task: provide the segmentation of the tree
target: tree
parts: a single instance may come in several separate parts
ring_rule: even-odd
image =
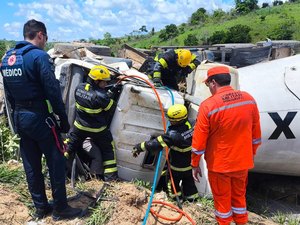
[[[147,33],[148,31],[145,25],[144,25],[139,29],[143,34],[143,32]]]
[[[226,39],[226,32],[222,30],[220,31],[215,31],[212,36],[209,37],[207,41],[208,41],[208,43],[212,45],[213,44],[219,44],[217,43],[221,44],[225,43]]]
[[[226,34],[226,38],[225,42],[228,43],[247,43],[251,42],[252,39],[250,33],[251,29],[249,26],[245,25],[244,25],[239,24],[232,27],[230,27]]]
[[[189,46],[199,45],[198,44],[199,42],[197,38],[194,34],[189,34],[185,40],[184,41],[184,45]]]
[[[175,37],[179,34],[179,32],[176,25],[175,24],[172,24],[165,26],[165,29],[161,30],[159,36],[159,38],[163,40],[164,41],[171,39]]]
[[[226,16],[226,12],[225,12],[221,9],[217,9],[219,10],[215,10],[212,15],[212,17],[214,21],[220,21],[221,19],[222,18]]]
[[[269,3],[263,3],[262,5],[262,9],[263,8],[269,7]]]
[[[246,13],[245,14],[250,12],[254,10],[259,8],[257,4],[258,4],[258,0],[235,0],[236,6],[235,8],[238,13],[242,14]]]
[[[102,40],[102,44],[108,46],[110,46],[116,43],[116,39],[112,38],[111,34],[108,32],[107,31],[104,35],[104,39]]]
[[[151,35],[154,35],[155,33],[155,31],[154,26],[151,30]]]
[[[273,2],[273,6],[282,5],[284,3],[282,2],[284,1],[276,0]]]
[[[193,13],[191,17],[190,22],[193,25],[197,25],[203,23],[204,23],[208,16],[206,13],[206,10],[204,8],[200,8],[195,12]]]

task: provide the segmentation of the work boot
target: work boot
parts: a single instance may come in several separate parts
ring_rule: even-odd
[[[108,181],[106,182],[113,181],[118,181],[119,180],[117,172],[112,172],[114,173],[108,173],[104,174],[104,181]]]
[[[71,219],[77,217],[81,217],[82,215],[82,209],[78,208],[72,208],[72,207],[68,205],[65,209],[61,210],[53,210],[52,218],[56,221],[64,219]]]
[[[42,219],[47,216],[51,214],[53,210],[53,207],[50,205],[47,206],[43,208],[37,208],[33,215],[33,218],[36,219]]]

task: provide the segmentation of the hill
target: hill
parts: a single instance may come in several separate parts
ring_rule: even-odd
[[[194,35],[198,41],[198,45],[208,44],[207,41],[216,31],[227,31],[229,28],[239,24],[249,26],[251,29],[250,34],[252,43],[255,43],[259,41],[264,40],[268,37],[275,40],[286,39],[300,40],[300,2],[292,3],[284,3],[286,4],[271,7],[261,8],[244,15],[238,15],[232,12],[227,13],[216,16],[215,13],[207,18],[206,22],[198,25],[180,24],[182,25],[177,26],[179,33],[176,37],[163,41],[158,36],[164,31],[155,32],[152,36],[151,34],[145,35],[130,36],[119,39],[118,44],[126,43],[134,47],[141,48],[149,48],[156,45],[177,45],[181,46],[185,45],[184,40],[190,35]]]

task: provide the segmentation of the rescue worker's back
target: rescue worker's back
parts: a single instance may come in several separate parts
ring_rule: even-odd
[[[194,142],[198,149],[204,149],[205,145],[204,140],[208,137],[206,145],[205,156],[207,163],[208,169],[215,172],[231,172],[240,170],[253,168],[253,157],[256,152],[256,148],[252,149],[253,141],[260,136],[260,132],[254,132],[254,137],[252,137],[252,124],[259,124],[259,117],[255,100],[248,93],[240,91],[236,92],[229,86],[224,86],[217,93],[203,102],[199,112],[197,120],[208,128],[209,126],[211,131],[198,129],[204,129],[197,126],[195,128],[195,133],[201,132],[201,135],[195,135]],[[235,128],[233,133],[232,130],[233,126]],[[211,118],[208,122],[207,118]],[[222,127],[218,125],[222,123]]]

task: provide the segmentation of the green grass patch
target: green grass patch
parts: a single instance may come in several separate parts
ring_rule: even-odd
[[[26,182],[25,179],[25,174],[23,169],[21,168],[11,168],[6,164],[0,164],[0,183],[8,184],[17,185],[21,183]]]

